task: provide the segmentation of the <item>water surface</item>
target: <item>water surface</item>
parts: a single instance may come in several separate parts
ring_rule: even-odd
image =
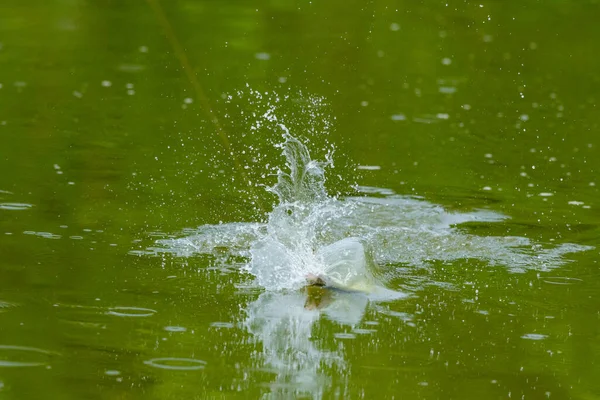
[[[598,2],[400,3],[383,0],[350,7],[346,2],[312,3],[292,2],[93,2],[63,0],[5,3],[0,14],[0,360],[0,397],[9,399],[346,398],[525,398],[592,399],[600,396],[596,358],[600,357],[598,247],[599,94]],[[372,291],[302,288],[302,275],[319,250],[351,236],[360,240],[374,285],[396,294],[376,297]],[[304,196],[281,197],[265,189],[276,184],[279,171],[287,172],[282,124],[309,152],[326,181],[311,181]],[[287,243],[279,260],[298,260],[289,281],[269,273],[256,253],[267,238]]]

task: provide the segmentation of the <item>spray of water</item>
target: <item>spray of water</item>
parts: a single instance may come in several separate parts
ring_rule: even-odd
[[[240,138],[254,158],[257,172],[251,175],[253,183],[276,195],[277,200],[265,223],[236,223],[202,226],[194,231],[187,230],[185,237],[158,241],[159,246],[148,249],[145,253],[155,254],[168,252],[183,256],[198,254],[228,255],[246,260],[241,269],[253,275],[257,285],[271,291],[300,288],[305,285],[307,275],[322,276],[328,285],[377,294],[389,279],[397,280],[409,268],[430,268],[437,262],[451,263],[458,260],[476,259],[517,272],[529,270],[550,270],[569,262],[563,255],[590,249],[576,244],[540,245],[525,237],[483,236],[468,233],[461,225],[467,222],[498,223],[509,217],[492,211],[480,210],[465,213],[450,212],[439,206],[417,198],[398,195],[387,189],[358,187],[367,196],[338,198],[328,195],[325,187],[327,171],[333,168],[333,147],[325,140],[330,126],[323,99],[301,95],[297,98],[248,90],[226,99],[228,103],[235,104],[234,99],[248,101],[255,111],[243,113],[242,123],[247,125]],[[284,165],[278,168],[272,154],[257,143],[258,138],[280,150]],[[316,145],[322,160],[312,158],[308,144]],[[299,108],[302,118],[292,116],[288,110],[291,104]],[[309,135],[302,141],[293,133],[297,129]],[[272,176],[277,179],[273,185],[266,184]]]
[[[258,238],[250,248],[250,261],[245,269],[256,277],[258,283],[269,290],[294,289],[305,285],[307,275],[322,277],[327,284],[348,288],[365,290],[373,284],[364,247],[359,238],[348,238],[329,244],[324,236],[330,223],[350,212],[350,206],[343,206],[336,200],[329,197],[325,189],[325,169],[333,166],[331,153],[327,153],[325,161],[319,162],[312,159],[307,147],[296,138],[292,136],[284,125],[280,125],[284,132],[282,143],[277,145],[281,150],[286,162],[286,168],[277,172],[277,183],[267,189],[277,195],[279,202],[269,215],[265,233]]]

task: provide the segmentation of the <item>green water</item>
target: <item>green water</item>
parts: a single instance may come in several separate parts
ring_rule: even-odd
[[[0,12],[0,399],[400,398],[405,399],[600,399],[600,319],[599,226],[600,114],[596,108],[600,91],[600,4],[595,0],[443,2],[433,1],[304,2],[300,1],[156,1],[4,0]],[[330,193],[357,197],[356,184],[379,199],[390,193],[414,197],[456,214],[482,210],[510,217],[500,221],[471,221],[456,228],[468,247],[476,237],[519,237],[547,250],[566,243],[591,247],[560,256],[561,265],[499,265],[484,257],[436,259],[416,265],[408,255],[387,266],[388,286],[409,296],[389,302],[373,302],[340,292],[264,292],[242,268],[248,260],[228,253],[150,256],[143,251],[160,239],[190,235],[202,224],[264,222],[277,199],[259,186],[274,184],[272,175],[261,179],[263,162],[284,164],[264,129],[247,136],[256,102],[225,102],[226,96],[249,89],[322,98],[331,126],[326,142],[335,146],[335,168],[328,171]],[[296,130],[323,129],[310,116],[312,106],[296,101],[284,106]],[[336,321],[331,310],[336,304],[360,317],[352,321]],[[406,250],[417,255],[431,244],[424,242]],[[316,138],[312,151],[322,159],[324,150]],[[250,147],[261,150],[262,159],[253,161]]]

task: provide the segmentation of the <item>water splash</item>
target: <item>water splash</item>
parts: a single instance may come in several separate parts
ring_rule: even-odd
[[[286,160],[287,170],[277,170],[277,183],[266,189],[278,196],[279,201],[269,214],[267,223],[238,223],[202,226],[192,235],[176,239],[158,240],[160,246],[148,249],[151,254],[168,252],[183,256],[198,254],[221,255],[225,253],[248,260],[242,269],[253,275],[257,284],[268,290],[297,289],[305,285],[307,274],[322,276],[333,286],[366,291],[372,291],[380,286],[382,277],[398,278],[409,267],[430,268],[437,262],[451,263],[460,260],[473,259],[482,260],[493,266],[502,266],[514,272],[523,272],[527,270],[551,270],[567,263],[566,254],[588,250],[592,247],[573,244],[543,245],[525,237],[511,236],[483,236],[472,234],[462,224],[475,221],[482,223],[500,223],[510,217],[492,211],[450,212],[442,207],[414,197],[397,195],[393,191],[366,187],[358,188],[365,193],[377,193],[377,197],[351,197],[339,199],[328,196],[325,187],[325,173],[327,168],[333,166],[330,152],[323,162],[313,161],[307,147],[284,128],[283,142],[278,145]]]
[[[328,196],[325,187],[325,169],[333,166],[331,151],[326,154],[326,161],[320,162],[312,159],[307,146],[292,136],[283,124],[278,124],[284,132],[282,143],[276,146],[281,149],[286,161],[286,170],[277,170],[277,183],[267,189],[278,196],[279,202],[269,216],[265,231],[250,247],[250,261],[244,269],[255,276],[258,284],[268,290],[295,289],[305,286],[308,275],[321,277],[327,285],[348,289],[369,291],[375,287],[364,246],[360,238],[346,238],[330,243],[323,236],[330,222],[340,218],[351,211],[349,205],[345,206]]]
[[[291,206],[298,203],[307,204],[313,204],[325,201],[328,197],[325,188],[325,167],[333,167],[332,151],[326,153],[326,162],[319,162],[311,159],[310,154],[306,146],[290,134],[288,129],[282,124],[278,125],[286,132],[283,136],[284,142],[275,146],[282,149],[282,154],[285,158],[285,162],[288,172],[280,169],[277,172],[277,183],[272,187],[267,189],[278,196],[280,205],[287,205]]]
[[[255,159],[263,162],[261,186],[277,196],[278,201],[264,223],[235,223],[203,226],[182,238],[159,240],[158,246],[147,249],[144,254],[173,253],[180,256],[207,254],[231,264],[233,259],[243,259],[241,269],[251,274],[257,285],[271,291],[300,288],[305,285],[307,274],[322,277],[327,285],[383,295],[387,281],[400,279],[411,268],[435,268],[436,263],[450,263],[467,259],[481,260],[492,266],[502,266],[516,273],[531,270],[549,270],[568,263],[565,254],[588,250],[592,247],[573,244],[543,245],[524,237],[508,236],[483,236],[470,233],[465,223],[476,221],[482,224],[501,223],[510,217],[492,211],[452,212],[419,198],[399,195],[388,189],[357,187],[366,197],[330,197],[326,189],[326,171],[333,167],[333,147],[322,137],[315,139],[316,127],[327,133],[330,127],[322,98],[310,98],[299,105],[308,122],[292,118],[284,110],[291,97],[250,90],[237,92],[237,99],[245,98],[256,110],[250,113],[242,113],[249,128],[240,135],[240,140],[254,140],[258,137],[267,137],[265,141],[279,149],[284,161],[285,168],[277,168],[271,158],[261,159],[268,152],[251,142],[246,147],[254,152]],[[307,144],[316,145],[321,154],[321,160],[312,158]],[[311,137],[302,141],[290,132],[298,130],[311,133]],[[277,181],[270,186],[266,183],[274,175]],[[234,105],[234,99],[230,96],[227,101]],[[256,173],[252,181],[260,180]]]

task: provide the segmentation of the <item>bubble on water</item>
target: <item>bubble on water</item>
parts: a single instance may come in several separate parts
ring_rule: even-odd
[[[404,121],[406,120],[406,116],[403,114],[393,114],[391,117],[392,120],[395,121]]]
[[[452,61],[450,58],[446,57],[442,59],[441,63],[444,65],[449,65],[453,62]]]
[[[110,87],[112,86],[112,82],[108,80],[104,80],[101,82],[101,86],[106,87]]]
[[[393,31],[399,31],[401,27],[400,26],[398,23],[394,23],[390,24],[390,30]]]
[[[139,52],[143,53],[147,53],[149,49],[147,46],[143,45],[138,48],[138,49]]]

